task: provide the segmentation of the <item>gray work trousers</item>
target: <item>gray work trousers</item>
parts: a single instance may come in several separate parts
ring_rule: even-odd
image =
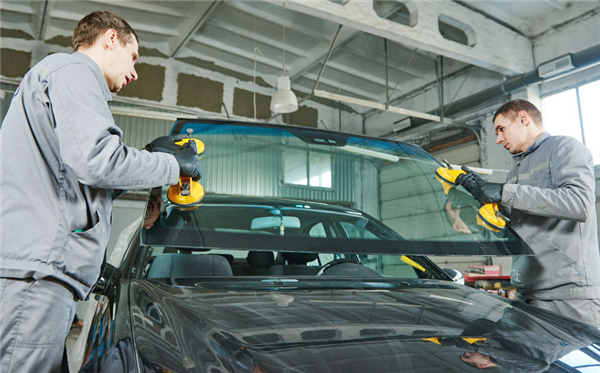
[[[526,302],[529,304],[547,310],[596,326],[600,327],[600,300],[596,299],[582,299],[580,300],[531,300]]]
[[[63,367],[63,356],[65,352],[65,341],[75,314],[77,300],[68,285],[50,278],[37,280],[30,278],[26,279],[0,278],[0,373],[22,373],[26,372],[45,373],[60,373],[62,368],[68,371],[68,367]]]

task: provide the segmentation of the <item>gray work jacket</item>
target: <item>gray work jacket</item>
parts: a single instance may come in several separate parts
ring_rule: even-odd
[[[600,298],[600,253],[598,243],[595,202],[595,181],[592,154],[586,147],[573,138],[561,136],[552,136],[543,132],[525,152],[514,156],[517,163],[509,175],[503,190],[502,203],[510,208],[511,225],[535,252],[535,256],[513,258],[511,278],[513,284],[525,300],[556,300]]]
[[[0,277],[27,278],[53,277],[71,286],[79,298],[84,299],[98,278],[109,236],[113,199],[116,189],[141,189],[177,183],[179,172],[177,161],[172,155],[142,151],[125,146],[121,141],[122,132],[115,124],[108,105],[111,95],[99,66],[87,55],[77,52],[73,54],[53,54],[43,59],[26,74],[16,91],[0,128],[0,198]]]

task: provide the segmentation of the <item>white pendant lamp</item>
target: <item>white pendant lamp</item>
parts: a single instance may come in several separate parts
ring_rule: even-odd
[[[290,81],[289,77],[284,75],[284,76],[277,77],[277,91],[272,95],[270,106],[270,110],[275,113],[289,113],[294,112],[298,110],[298,101],[296,96],[290,88]]]

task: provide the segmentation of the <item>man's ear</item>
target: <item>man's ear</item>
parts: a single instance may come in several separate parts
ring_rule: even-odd
[[[528,114],[527,111],[523,110],[520,110],[517,115],[522,126],[527,126],[531,123],[531,119]]]
[[[109,50],[113,51],[118,41],[117,33],[116,30],[112,29],[107,29],[109,30],[106,30],[103,36],[104,42],[106,46]]]

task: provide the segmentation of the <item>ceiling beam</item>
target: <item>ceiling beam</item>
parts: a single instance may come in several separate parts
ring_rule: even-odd
[[[543,1],[556,9],[560,10],[561,11],[566,11],[570,4],[568,3],[571,3],[566,1],[552,0],[543,0]]]
[[[204,24],[217,7],[221,0],[217,0],[213,1],[203,1],[195,2],[190,10],[190,14],[195,14],[196,18],[190,18],[183,22],[178,27],[178,36],[169,42],[169,46],[171,51],[171,58],[175,58],[185,45]]]
[[[45,32],[47,24],[48,16],[50,5],[50,0],[46,0],[40,4],[42,8],[42,9],[38,19],[37,22],[38,23],[36,28],[37,32],[37,36],[36,34],[38,40],[44,40]]]
[[[418,63],[412,62],[407,67],[407,63],[410,59],[410,55],[408,58],[403,58],[406,62],[402,63],[396,54],[393,58],[388,58],[388,64],[390,68],[400,71],[409,76],[416,78],[423,79],[424,77],[424,70],[413,67],[418,65]],[[359,57],[376,62],[383,66],[385,65],[385,58],[383,54],[383,47],[380,54],[373,54],[361,48],[349,45],[343,49],[345,51]],[[411,51],[407,51],[407,55],[415,53]]]
[[[229,23],[212,18],[206,22],[207,24],[217,29],[225,31],[235,35],[236,36],[245,39],[247,43],[251,44],[258,43],[269,46],[280,51],[280,52],[285,49],[286,54],[292,54],[304,58],[310,58],[310,53],[306,49],[300,48],[293,45],[285,44],[280,40],[273,40],[273,38],[262,35],[255,32],[251,32],[247,29],[234,24]]]
[[[337,36],[334,36],[330,42],[334,44],[330,46],[331,51],[320,53],[314,53],[315,57],[306,61],[302,66],[294,66],[295,68],[293,76],[291,77],[291,81],[301,78],[305,72],[306,72],[325,61],[328,55],[332,55],[346,46],[362,34],[362,33],[354,30],[350,30],[346,28],[338,28]]]
[[[478,13],[450,0],[444,0],[411,2],[418,13],[417,24],[413,27],[407,26],[379,17],[373,9],[373,0],[351,0],[343,6],[326,0],[285,0],[286,8],[337,23],[342,24],[361,31],[394,41],[403,45],[416,48],[512,76],[530,71],[534,67],[531,40],[493,21]],[[444,39],[438,30],[438,21],[440,16],[446,16],[470,27],[475,32],[476,40],[472,47]],[[274,3],[281,3],[276,0],[265,0]]]
[[[238,58],[242,58],[248,61],[248,65],[252,67],[253,61],[257,62],[275,69],[282,70],[283,68],[281,59],[265,57],[259,53],[238,48],[231,45],[228,45],[214,39],[205,37],[201,35],[197,35],[192,40],[193,42],[233,55],[237,56]],[[289,71],[290,67],[286,62],[285,68]],[[196,48],[191,48],[193,49],[197,52]]]
[[[224,3],[232,8],[242,12],[253,18],[275,24],[279,26],[294,30],[302,34],[307,35],[319,42],[327,42],[326,37],[320,31],[298,23],[291,23],[292,16],[290,15],[285,16],[283,8],[280,14],[278,10],[281,9],[281,1],[270,1],[279,6],[275,14],[264,9],[264,7],[258,7],[256,4],[261,2],[247,1],[228,1]]]

